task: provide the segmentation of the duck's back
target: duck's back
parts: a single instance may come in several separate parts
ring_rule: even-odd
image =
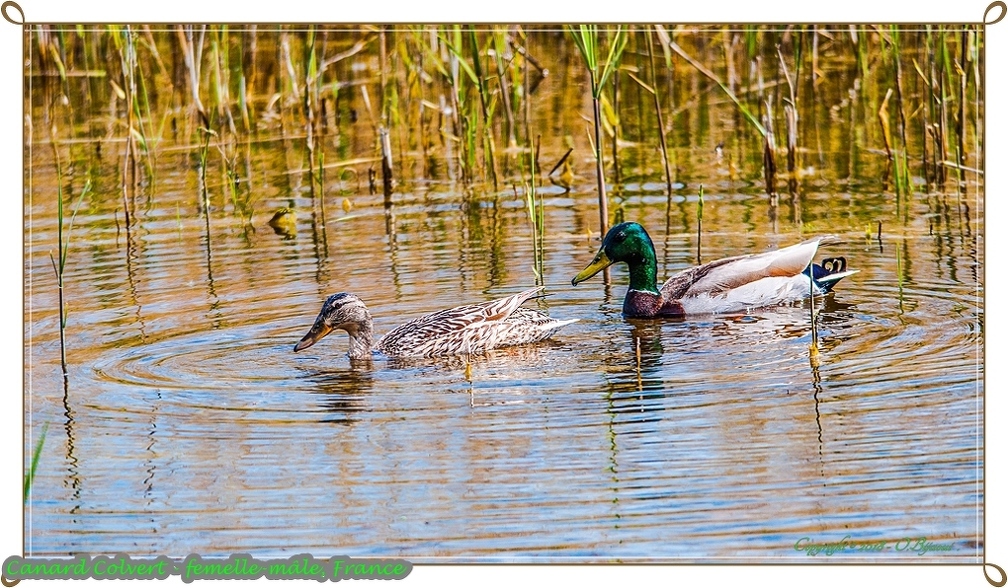
[[[391,356],[404,357],[431,357],[441,355],[477,354],[499,347],[531,343],[546,339],[561,327],[574,321],[558,321],[534,310],[521,308],[521,304],[541,290],[535,288],[501,299],[481,304],[469,305],[452,308],[421,317],[398,327],[381,338],[375,345],[376,350]]]
[[[800,299],[808,294],[809,280],[801,274],[811,262],[821,241],[831,237],[817,237],[800,243],[769,252],[721,259],[707,264],[685,270],[669,278],[661,288],[663,301],[679,301],[687,314],[732,312]]]

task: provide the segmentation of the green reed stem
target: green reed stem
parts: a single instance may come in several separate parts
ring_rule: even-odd
[[[70,241],[70,236],[77,213],[86,195],[91,192],[92,186],[90,179],[87,180],[76,202],[64,235],[64,201],[62,168],[59,154],[54,135],[51,139],[57,176],[57,198],[58,202],[57,215],[57,248],[59,259],[58,263],[50,251],[50,257],[57,280],[59,321],[60,349],[61,368],[65,379],[68,375],[66,352],[66,340],[65,333],[67,321],[67,312],[65,304],[64,287],[64,279]]]
[[[41,454],[45,441],[48,427],[48,423],[44,424],[39,438],[33,451],[29,470],[26,475],[24,480],[23,501],[27,503],[36,473]]]

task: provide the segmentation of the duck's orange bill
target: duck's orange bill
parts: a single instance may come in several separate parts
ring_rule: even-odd
[[[331,332],[333,329],[324,323],[320,316],[313,325],[308,332],[296,345],[294,349],[295,352],[300,351],[311,346]]]

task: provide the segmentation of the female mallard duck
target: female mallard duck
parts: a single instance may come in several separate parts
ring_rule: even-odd
[[[658,289],[656,280],[657,264],[653,243],[643,227],[635,222],[624,222],[611,228],[606,235],[601,248],[591,263],[572,279],[572,285],[577,285],[615,262],[625,262],[629,265],[630,282],[623,306],[624,315],[630,317],[679,317],[689,314],[742,312],[748,309],[795,302],[809,296],[812,285],[816,295],[826,294],[840,279],[857,272],[846,270],[846,260],[842,257],[826,259],[820,266],[811,263],[819,244],[832,237],[818,237],[771,252],[726,258],[688,269],[672,276]]]
[[[539,293],[542,288],[537,287],[497,300],[447,309],[415,319],[394,329],[373,344],[372,317],[364,304],[357,296],[347,293],[334,294],[326,300],[312,327],[294,348],[295,352],[308,348],[335,329],[344,329],[350,336],[349,357],[353,359],[367,358],[375,351],[389,356],[414,358],[447,355],[477,354],[496,348],[537,342],[548,338],[560,328],[577,320],[555,320],[540,312],[520,307],[525,301]]]

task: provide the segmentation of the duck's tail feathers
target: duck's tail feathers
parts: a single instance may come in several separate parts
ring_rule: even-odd
[[[563,327],[579,320],[575,318],[576,319],[557,320],[553,319],[541,327],[542,331],[542,338],[546,338],[550,337]]]
[[[858,272],[860,270],[847,270],[847,260],[843,257],[835,257],[824,259],[821,264],[810,264],[809,268],[813,280],[818,287],[825,292],[830,292],[836,283],[842,279]]]

